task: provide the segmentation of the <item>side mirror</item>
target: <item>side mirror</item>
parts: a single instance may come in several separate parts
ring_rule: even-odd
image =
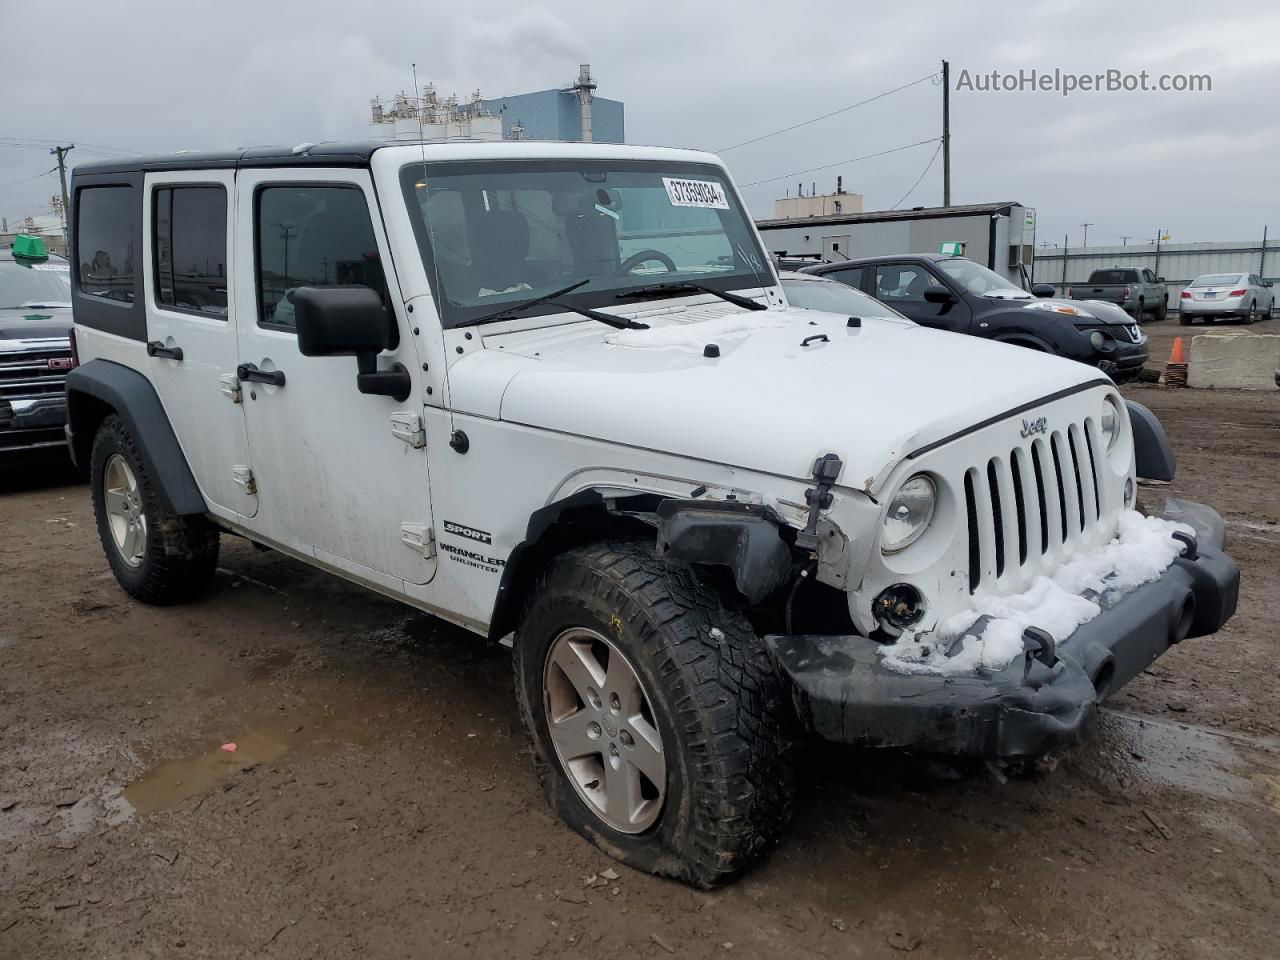
[[[1053,284],[1045,283],[1037,283],[1032,286],[1031,291],[1033,295],[1038,298],[1049,298],[1056,296],[1056,289]]]
[[[923,297],[926,302],[937,304],[948,304],[955,301],[954,295],[944,286],[938,284],[934,284],[925,288],[923,292]]]
[[[384,307],[376,291],[364,285],[301,287],[292,292],[299,351],[307,357],[355,355],[357,362],[357,389],[363,394],[388,396],[400,401],[408,399],[413,382],[406,368],[397,363],[389,370],[377,370],[377,353],[398,346],[398,335],[392,314]]]
[[[1157,282],[1163,283],[1166,282],[1165,278],[1163,277],[1158,277],[1156,278]]]

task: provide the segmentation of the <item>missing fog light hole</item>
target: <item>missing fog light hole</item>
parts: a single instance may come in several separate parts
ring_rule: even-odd
[[[918,589],[908,584],[899,583],[889,586],[878,595],[873,602],[873,611],[877,620],[899,629],[905,629],[919,622],[923,616],[925,608],[924,599]]]

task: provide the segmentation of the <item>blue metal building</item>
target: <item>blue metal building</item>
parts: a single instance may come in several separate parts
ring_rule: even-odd
[[[542,91],[484,100],[486,110],[502,119],[503,139],[512,139],[511,127],[518,123],[522,129],[521,139],[576,141],[582,140],[581,109],[577,93],[572,90],[549,89]],[[624,143],[624,106],[622,102],[595,96],[591,105],[592,139],[597,142]]]

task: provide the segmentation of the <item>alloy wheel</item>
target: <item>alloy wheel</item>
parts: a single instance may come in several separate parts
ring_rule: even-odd
[[[563,769],[578,794],[592,812],[613,829],[626,834],[642,833],[656,822],[662,810],[667,787],[665,754],[650,698],[634,667],[616,645],[603,635],[584,626],[564,630],[550,645],[544,669],[544,707],[550,736]]]
[[[113,542],[121,557],[128,566],[136,568],[141,565],[145,556],[147,535],[147,521],[142,509],[141,497],[136,476],[126,459],[121,454],[115,453],[107,460],[103,472],[103,501]]]

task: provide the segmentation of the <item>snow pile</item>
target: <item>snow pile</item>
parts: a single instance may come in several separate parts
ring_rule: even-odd
[[[756,331],[782,328],[795,325],[795,318],[777,311],[758,311],[687,323],[678,322],[643,330],[620,330],[605,337],[605,342],[618,346],[641,348],[672,348],[701,353],[706,344],[719,342],[726,338],[744,336]]]
[[[1189,526],[1127,510],[1119,518],[1117,537],[1100,549],[1073,556],[1051,576],[1039,576],[1024,593],[1007,596],[976,594],[971,608],[941,621],[932,633],[906,634],[897,643],[880,647],[882,661],[887,668],[903,673],[948,675],[969,674],[976,670],[1000,670],[1023,653],[1023,631],[1031,625],[1045,630],[1061,644],[1081,625],[1093,619],[1103,610],[1098,601],[1104,593],[1126,592],[1158,578],[1182,552],[1183,544],[1171,537],[1174,532],[1194,533]],[[983,617],[990,617],[979,637],[963,635]],[[945,655],[961,637],[953,656]]]

